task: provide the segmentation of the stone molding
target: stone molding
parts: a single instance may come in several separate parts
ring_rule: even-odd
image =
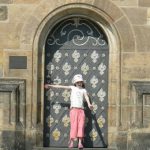
[[[26,91],[25,80],[23,79],[4,79],[0,78],[0,94],[3,94],[3,92],[9,92],[10,94],[10,102],[9,111],[10,116],[9,120],[10,126],[14,126],[16,128],[25,128],[26,124],[26,114],[25,116],[26,110],[25,112],[26,95],[25,96]]]
[[[35,38],[35,34],[39,34],[37,32],[43,23],[46,25],[49,20],[55,21],[68,16],[76,14],[77,15],[82,15],[89,16],[90,19],[95,19],[95,15],[96,17],[106,21],[104,22],[113,28],[113,25],[118,35],[121,45],[121,49],[124,51],[134,51],[135,49],[135,41],[133,40],[135,36],[134,34],[134,30],[128,18],[127,18],[125,13],[116,5],[109,0],[95,0],[91,1],[80,0],[80,3],[78,0],[68,1],[64,1],[60,2],[56,1],[52,1],[52,3],[46,0],[43,0],[32,12],[25,22],[24,26],[22,30],[20,39],[21,43],[20,47],[24,48],[27,44],[28,45],[32,48],[33,39]]]
[[[131,127],[135,127],[140,128],[141,126],[141,128],[145,127],[144,119],[146,116],[144,115],[145,103],[144,105],[145,97],[146,95],[150,95],[150,82],[148,81],[130,81],[131,93],[130,98],[132,102],[132,104],[134,108],[133,108],[131,113],[132,113],[131,123]],[[150,106],[148,105],[147,105],[148,107]]]

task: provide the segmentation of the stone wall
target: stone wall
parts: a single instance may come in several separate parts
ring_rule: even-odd
[[[94,15],[98,22],[99,15],[107,22],[109,27],[104,25],[107,31],[112,27],[111,31],[112,33],[108,35],[110,39],[111,50],[109,86],[109,122],[108,126],[109,130],[108,136],[109,142],[109,147],[114,147],[121,150],[132,149],[140,150],[150,148],[149,142],[150,130],[150,115],[149,111],[150,103],[150,86],[149,82],[150,78],[150,65],[149,61],[150,55],[150,1],[148,0],[54,0],[0,0],[0,119],[0,149],[7,149],[11,150],[24,149],[28,150],[32,149],[32,146],[42,146],[43,122],[43,71],[43,44],[42,40],[47,31],[46,24],[52,25],[53,21],[65,16],[78,12],[85,15],[94,17]],[[112,43],[116,39],[116,46]],[[21,98],[19,93],[23,94]]]

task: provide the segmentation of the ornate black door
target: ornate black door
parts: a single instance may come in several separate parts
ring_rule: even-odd
[[[92,102],[94,106],[94,110],[92,112],[87,108],[85,103],[86,121],[84,147],[107,147],[107,117],[108,95],[108,69],[109,51],[108,42],[104,32],[98,25],[87,19],[78,17],[74,17],[62,21],[57,24],[50,32],[46,40],[45,51],[45,83],[59,84],[68,85],[72,85],[72,79],[75,74],[82,74],[84,79],[86,88],[90,96]],[[69,134],[70,126],[69,116],[69,112],[70,100],[69,102],[70,91],[62,89],[56,89],[52,88],[54,89],[45,90],[44,111],[44,147],[68,147]]]

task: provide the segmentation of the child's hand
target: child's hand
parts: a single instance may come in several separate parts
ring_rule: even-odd
[[[93,110],[93,106],[94,105],[90,104],[88,106],[90,110]]]
[[[47,90],[49,88],[49,84],[45,84],[44,86]]]

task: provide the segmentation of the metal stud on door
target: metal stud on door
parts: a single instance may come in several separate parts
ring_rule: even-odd
[[[74,18],[69,18],[58,23],[50,32],[46,40],[45,51],[45,82],[48,83],[55,84],[72,85],[72,79],[75,74],[82,74],[85,82],[85,86],[90,96],[90,98],[94,106],[94,110],[91,112],[85,104],[86,121],[85,128],[85,132],[84,147],[107,147],[107,116],[108,94],[108,69],[109,51],[108,42],[104,32],[99,26],[90,20],[84,18],[76,17],[72,17]],[[68,145],[70,124],[69,116],[70,96],[70,91],[62,89],[56,89],[52,88],[45,91],[44,118],[44,146],[49,147],[67,147]]]

